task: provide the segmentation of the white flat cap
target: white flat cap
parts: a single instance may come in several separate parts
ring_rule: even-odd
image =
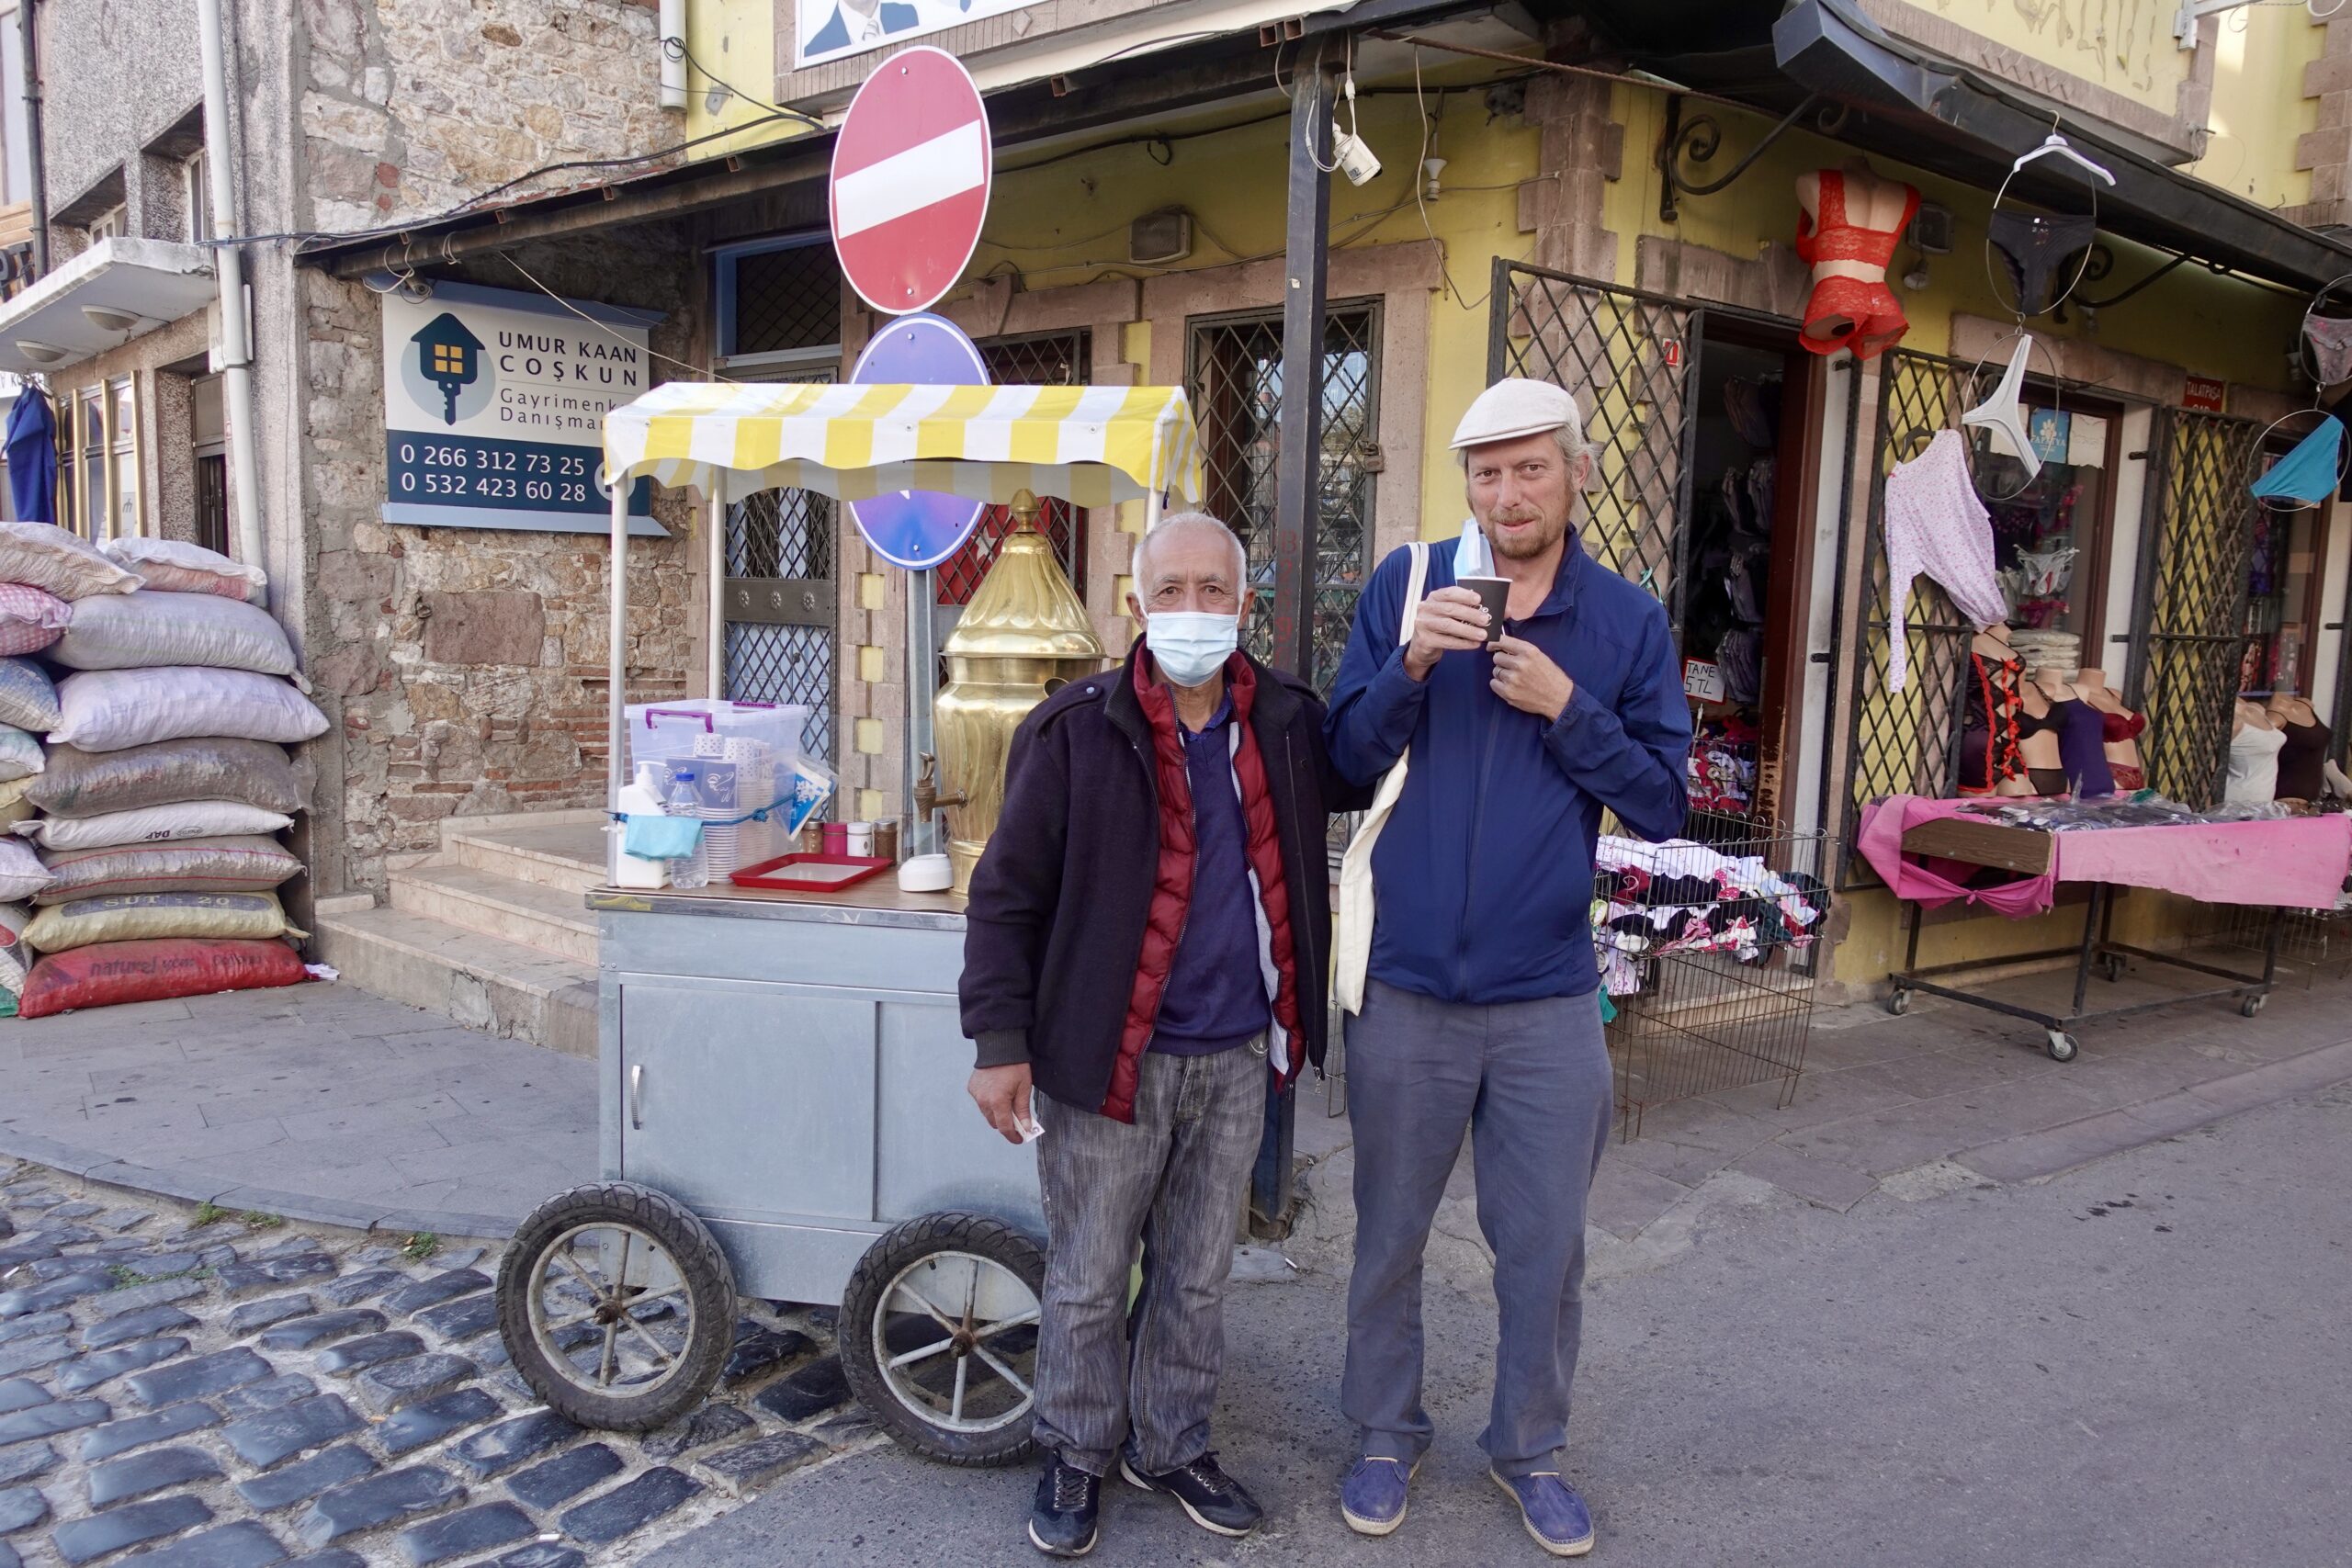
[[[1548,382],[1515,378],[1496,382],[1476,399],[1460,421],[1449,446],[1455,449],[1522,437],[1566,427],[1582,440],[1581,418],[1572,394]]]

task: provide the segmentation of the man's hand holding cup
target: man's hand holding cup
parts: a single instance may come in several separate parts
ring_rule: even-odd
[[[1406,671],[1416,681],[1425,680],[1442,654],[1449,651],[1468,651],[1487,646],[1491,620],[1477,593],[1464,587],[1450,586],[1436,590],[1421,601],[1416,615],[1413,633],[1405,653]]]

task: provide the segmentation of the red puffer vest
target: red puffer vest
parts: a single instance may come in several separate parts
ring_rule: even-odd
[[[1119,1051],[1101,1114],[1131,1123],[1140,1061],[1151,1039],[1192,896],[1195,862],[1194,827],[1189,775],[1170,694],[1149,676],[1148,656],[1135,661],[1135,693],[1151,726],[1159,822],[1159,841],[1154,888]],[[1226,679],[1239,742],[1233,758],[1247,828],[1246,854],[1258,884],[1277,981],[1272,1006],[1275,1028],[1288,1042],[1286,1054],[1272,1053],[1284,1084],[1295,1078],[1303,1060],[1289,895],[1265,765],[1249,719],[1256,692],[1256,675],[1238,653],[1227,663]]]

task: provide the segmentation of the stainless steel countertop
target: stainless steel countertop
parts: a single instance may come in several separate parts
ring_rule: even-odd
[[[822,893],[743,889],[724,883],[695,890],[595,887],[584,894],[587,909],[599,914],[647,913],[797,921],[897,929],[961,931],[965,928],[964,901],[947,894],[910,893],[899,890],[892,874],[888,872],[839,892]]]

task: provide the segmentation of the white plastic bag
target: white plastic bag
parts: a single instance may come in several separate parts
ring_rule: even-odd
[[[53,875],[29,847],[13,837],[0,837],[0,901],[13,903],[31,897],[51,883]]]
[[[281,678],[243,671],[180,667],[85,671],[68,676],[57,688],[62,716],[50,739],[88,751],[111,751],[161,740],[194,737],[220,737],[295,743],[323,734],[329,722],[315,705]]]
[[[157,592],[209,594],[256,605],[266,605],[267,578],[260,569],[241,564],[227,557],[191,543],[141,537],[110,540],[98,547],[110,559],[141,576],[147,589]]]
[[[86,671],[183,666],[243,670],[280,676],[292,676],[297,665],[285,632],[266,612],[243,602],[202,594],[143,592],[76,602],[66,631],[45,656],[68,669]]]
[[[13,830],[47,850],[85,849],[227,835],[273,833],[291,826],[290,817],[234,801],[207,800],[143,807],[77,818],[42,817],[17,824]]]

